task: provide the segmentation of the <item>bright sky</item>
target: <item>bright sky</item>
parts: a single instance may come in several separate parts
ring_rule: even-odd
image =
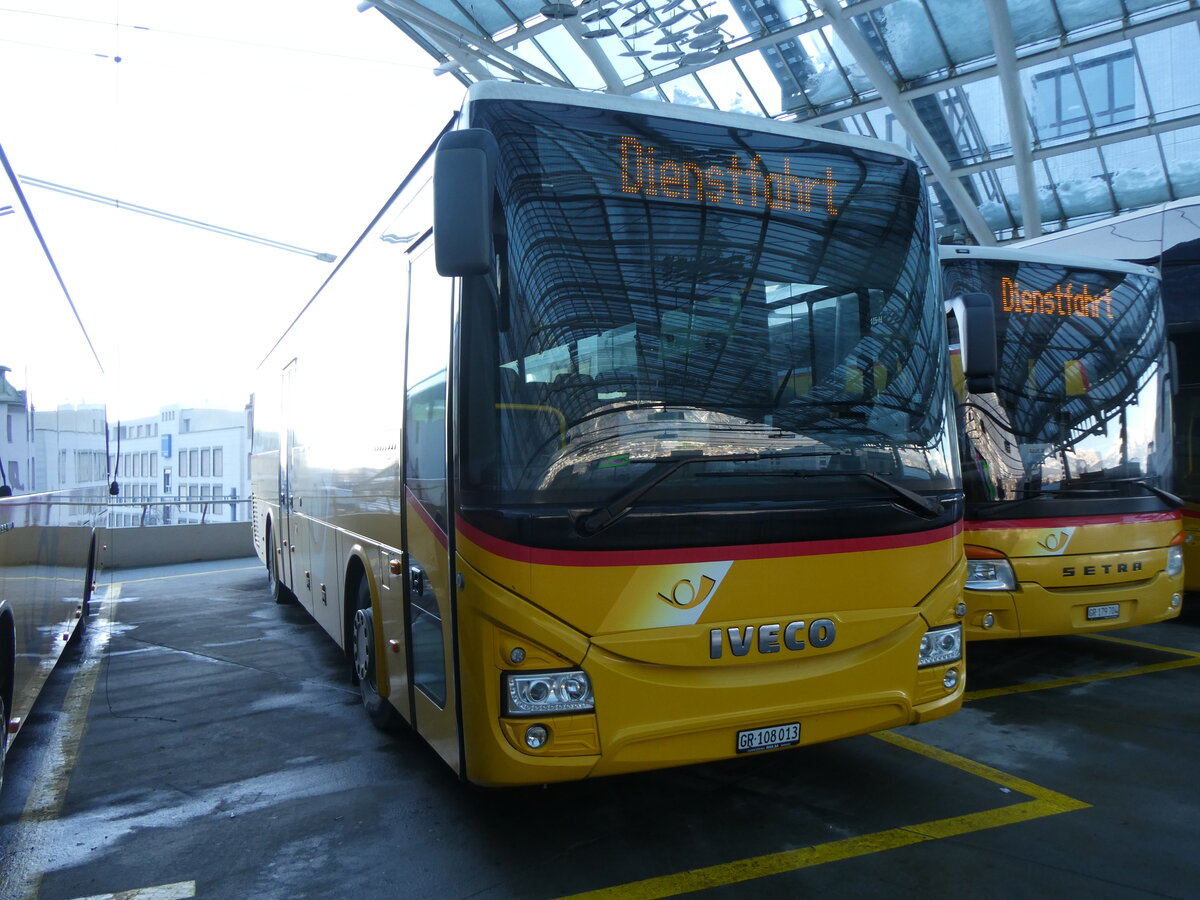
[[[449,76],[433,77],[433,63],[376,10],[359,13],[351,0],[0,0],[0,141],[16,173],[311,250],[342,256],[462,99],[462,87]],[[253,369],[334,266],[329,263],[23,184],[28,200],[110,379],[109,419],[153,416],[163,404],[241,408],[250,396]],[[19,335],[0,327],[0,365],[20,357]],[[42,283],[28,296],[46,295],[47,270],[39,270]],[[15,297],[0,297],[0,305],[11,310]],[[20,213],[0,221],[14,225]]]

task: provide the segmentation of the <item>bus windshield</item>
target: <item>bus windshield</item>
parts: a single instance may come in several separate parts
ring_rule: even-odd
[[[963,465],[968,502],[986,504],[990,501],[1085,501],[1092,497],[1110,504],[1121,497],[1150,501],[1155,489],[1168,489],[1171,461],[1165,339],[1158,279],[1149,275],[1012,259],[961,258],[943,261],[946,295],[985,291],[993,296],[997,313],[1000,360],[996,392],[968,396],[962,410],[966,435]],[[1065,514],[1059,502],[1054,514]]]
[[[924,507],[894,490],[927,494],[956,489],[948,365],[927,205],[917,169],[905,158],[809,138],[577,107],[488,100],[472,107],[472,126],[491,129],[500,148],[496,185],[504,222],[496,277],[465,285],[463,310],[464,498],[468,505],[537,508],[537,515],[610,506],[626,493],[659,511],[711,509],[724,504],[813,502],[827,507],[833,498],[906,508],[897,525],[884,520],[862,527],[912,531]]]

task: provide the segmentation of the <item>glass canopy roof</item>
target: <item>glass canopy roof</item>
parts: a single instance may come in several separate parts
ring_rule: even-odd
[[[906,145],[918,156],[935,190],[941,237],[987,245],[1027,238],[1200,193],[1200,80],[1192,72],[1200,53],[1200,0],[641,0],[365,0],[433,55],[444,72],[465,82],[496,78],[610,92],[802,122],[882,138]]]

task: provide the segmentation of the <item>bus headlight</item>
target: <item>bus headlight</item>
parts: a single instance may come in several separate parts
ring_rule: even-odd
[[[962,625],[957,624],[927,631],[921,640],[918,658],[918,668],[940,665],[959,661],[962,657]]]
[[[552,715],[557,713],[590,712],[594,710],[594,705],[591,685],[587,675],[581,670],[533,673],[509,672],[504,674],[505,715],[513,716]]]
[[[1167,576],[1177,576],[1182,573],[1184,564],[1183,551],[1182,545],[1168,546],[1168,552],[1166,572]]]
[[[1016,586],[1016,581],[1014,572],[1010,562],[1006,559],[988,558],[967,558],[967,575],[966,588],[974,590],[1014,590]]]

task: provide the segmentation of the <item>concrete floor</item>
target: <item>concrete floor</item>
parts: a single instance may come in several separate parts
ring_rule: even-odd
[[[412,734],[385,735],[368,724],[337,648],[299,607],[271,603],[257,559],[115,572],[99,592],[87,630],[60,665],[9,755],[0,809],[0,898],[322,898],[442,898],[665,897],[695,892],[711,897],[810,897],[1119,898],[1200,896],[1200,788],[1200,611],[1170,623],[1088,637],[971,645],[967,705],[954,717],[914,728],[716,764],[546,788],[486,791],[466,787]]]

